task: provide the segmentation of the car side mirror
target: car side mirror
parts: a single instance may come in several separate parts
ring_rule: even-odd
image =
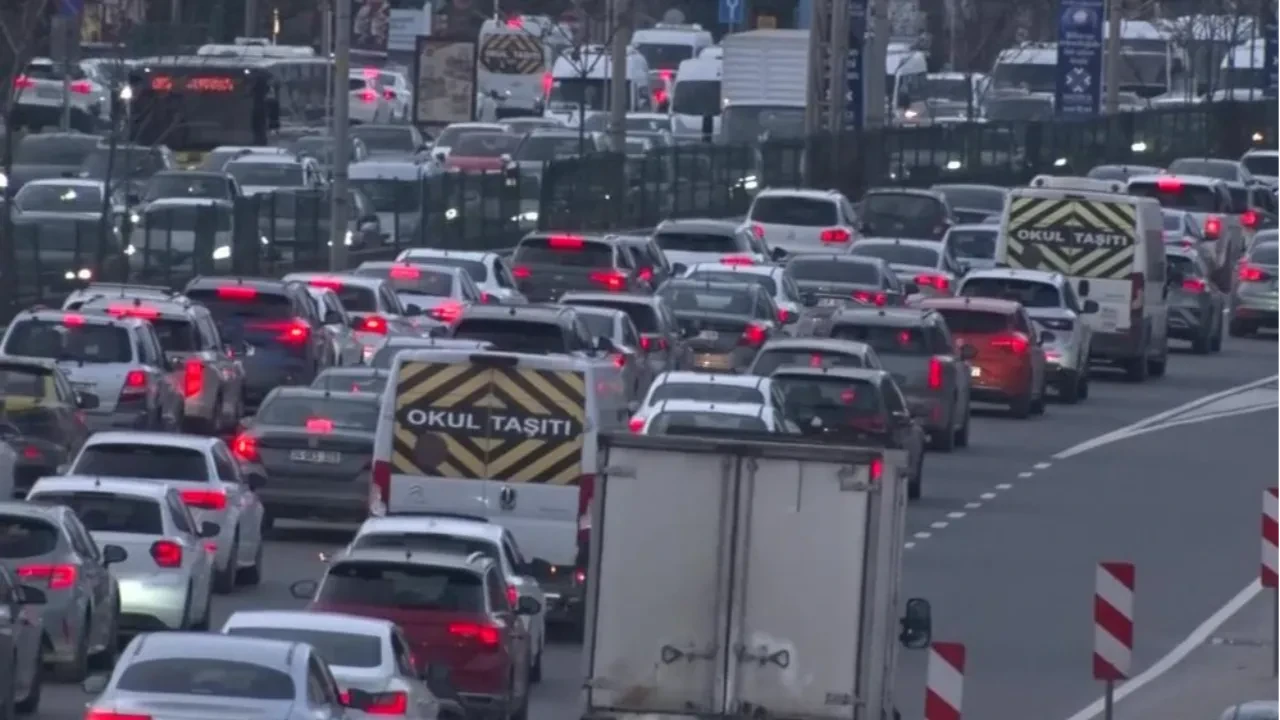
[[[341,699],[341,704],[346,707],[361,711],[367,710],[375,704],[373,695],[366,691],[352,688],[345,691]]]
[[[312,580],[301,580],[290,585],[290,593],[294,598],[308,601],[314,599],[319,586],[319,582]]]
[[[770,250],[770,257],[776,262],[782,261],[788,255],[785,249],[779,247],[775,247]]]
[[[960,347],[959,355],[961,359],[965,361],[970,361],[977,357],[977,350],[973,345],[965,344]]]
[[[895,411],[892,415],[895,422],[902,425],[908,424],[912,421],[913,416],[910,410],[901,410],[899,411]]]
[[[1088,296],[1090,291],[1090,285],[1088,280],[1080,280],[1077,287],[1077,294],[1083,298]]]
[[[815,307],[817,304],[817,298],[816,294],[807,292],[802,294],[801,299],[804,306],[809,307]]]
[[[903,646],[909,649],[922,649],[930,645],[932,634],[932,628],[931,607],[929,601],[921,598],[912,598],[907,601],[904,614],[900,621],[900,629],[899,640]]]
[[[76,404],[77,408],[85,410],[92,410],[97,409],[100,405],[100,400],[96,394],[85,392],[76,392]]]
[[[1091,300],[1087,300],[1083,303],[1082,312],[1085,314],[1095,314],[1099,312],[1100,308],[1098,302]]]
[[[106,567],[123,562],[128,559],[128,552],[122,547],[117,545],[107,544],[102,549],[103,566]]]
[[[1038,337],[1038,344],[1042,345],[1050,343],[1056,342],[1057,336],[1053,332],[1047,331],[1042,331]]]
[[[209,538],[216,537],[220,531],[220,527],[216,523],[209,521],[205,521],[201,523],[199,536],[202,538]]]
[[[919,294],[920,290],[918,283],[912,282],[907,282],[903,284],[904,286],[904,290],[905,294],[910,295]]]
[[[91,695],[99,695],[104,691],[108,684],[109,680],[109,676],[105,674],[94,674],[87,677],[82,681],[81,686],[82,691]]]
[[[536,615],[541,612],[542,606],[538,600],[532,597],[526,596],[520,596],[515,609],[517,615],[531,616]]]
[[[43,590],[35,587],[22,585],[16,587],[19,593],[17,599],[18,603],[22,605],[43,605],[47,603],[47,596]]]
[[[263,474],[254,472],[249,474],[247,478],[247,483],[250,489],[255,492],[259,490],[267,484],[267,477]]]

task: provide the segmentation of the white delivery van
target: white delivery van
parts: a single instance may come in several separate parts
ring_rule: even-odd
[[[914,103],[921,100],[926,88],[928,72],[927,55],[921,50],[891,48],[886,55],[886,77],[885,84],[886,116],[891,122],[900,123],[906,110]]]
[[[678,136],[701,136],[705,116],[713,117],[712,134],[718,134],[720,125],[721,101],[721,82],[723,63],[721,59],[709,58],[704,55],[698,58],[682,61],[676,73],[670,108],[673,132]]]
[[[494,119],[541,115],[552,78],[551,69],[556,57],[570,42],[549,18],[538,16],[514,16],[504,19],[489,19],[482,24],[478,42],[476,73],[477,91],[494,102]]]
[[[632,36],[630,45],[644,57],[651,71],[663,71],[674,74],[682,61],[699,57],[700,52],[715,45],[712,34],[698,25],[686,25],[659,23],[652,27],[635,31]]]
[[[774,138],[798,138],[804,136],[809,70],[809,31],[784,29],[780,30],[755,30],[730,34],[722,40],[723,56],[721,96],[722,110],[720,140],[730,144],[756,143],[764,133]]]
[[[589,45],[559,55],[554,63],[545,116],[558,119],[575,128],[588,116],[608,113],[610,100],[610,82],[612,75],[612,64],[609,47],[597,45]],[[653,87],[646,61],[636,50],[628,49],[626,70],[628,112],[653,112]]]

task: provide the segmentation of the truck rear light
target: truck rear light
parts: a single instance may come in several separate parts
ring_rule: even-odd
[[[941,390],[943,386],[943,365],[939,358],[935,357],[930,359],[928,370],[928,375],[927,382],[930,390]]]
[[[387,514],[389,500],[391,476],[391,466],[389,462],[384,460],[375,460],[372,467],[370,490],[369,515],[379,516]]]
[[[59,590],[71,588],[75,585],[78,574],[78,569],[75,565],[65,564],[33,564],[18,567],[17,576],[20,581],[42,580],[47,582],[48,589]]]
[[[154,542],[150,549],[150,553],[157,566],[164,568],[176,568],[181,567],[183,559],[183,551],[182,546],[175,542],[168,540],[161,540]]]
[[[204,365],[201,360],[194,358],[188,358],[184,364],[183,373],[183,393],[186,398],[192,398],[200,395],[203,389],[204,373]]]

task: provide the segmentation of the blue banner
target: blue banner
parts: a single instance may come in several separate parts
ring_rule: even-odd
[[[1265,27],[1266,37],[1264,43],[1265,47],[1264,64],[1266,83],[1266,97],[1275,98],[1280,94],[1280,84],[1278,76],[1278,54],[1280,54],[1280,25],[1274,12],[1269,12],[1266,20]]]
[[[1056,112],[1059,116],[1076,117],[1096,115],[1101,111],[1103,72],[1103,34],[1105,21],[1105,0],[1059,0],[1059,23],[1055,101]]]
[[[844,129],[849,130],[858,130],[863,127],[865,110],[864,93],[863,51],[866,34],[868,7],[868,0],[849,0],[848,47],[845,70],[845,80]]]

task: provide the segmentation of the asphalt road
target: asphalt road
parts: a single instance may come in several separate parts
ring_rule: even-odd
[[[1154,662],[1257,575],[1261,488],[1276,481],[1277,416],[1274,410],[1181,425],[1115,442],[1058,462],[1050,457],[1079,443],[1213,393],[1276,373],[1277,344],[1273,339],[1228,341],[1221,356],[1173,356],[1167,377],[1138,386],[1099,376],[1088,400],[1074,407],[1051,405],[1045,416],[1021,421],[984,413],[975,418],[970,449],[927,456],[924,498],[910,509],[904,597],[927,596],[935,607],[935,639],[965,642],[968,648],[964,715],[985,720],[1061,719],[1096,700],[1101,688],[1091,679],[1092,605],[1095,562],[1124,559],[1137,564],[1135,671]],[[293,581],[320,575],[319,552],[342,544],[342,532],[287,532],[268,549],[266,577],[259,588],[216,599],[215,626],[235,609],[299,607],[287,589]],[[548,647],[544,682],[535,689],[531,720],[567,720],[576,717],[581,668],[581,651],[571,644]],[[898,700],[904,718],[922,717],[924,652],[901,652]],[[47,686],[38,719],[79,720],[87,697],[75,687]],[[1257,397],[1276,397],[1272,387]]]

